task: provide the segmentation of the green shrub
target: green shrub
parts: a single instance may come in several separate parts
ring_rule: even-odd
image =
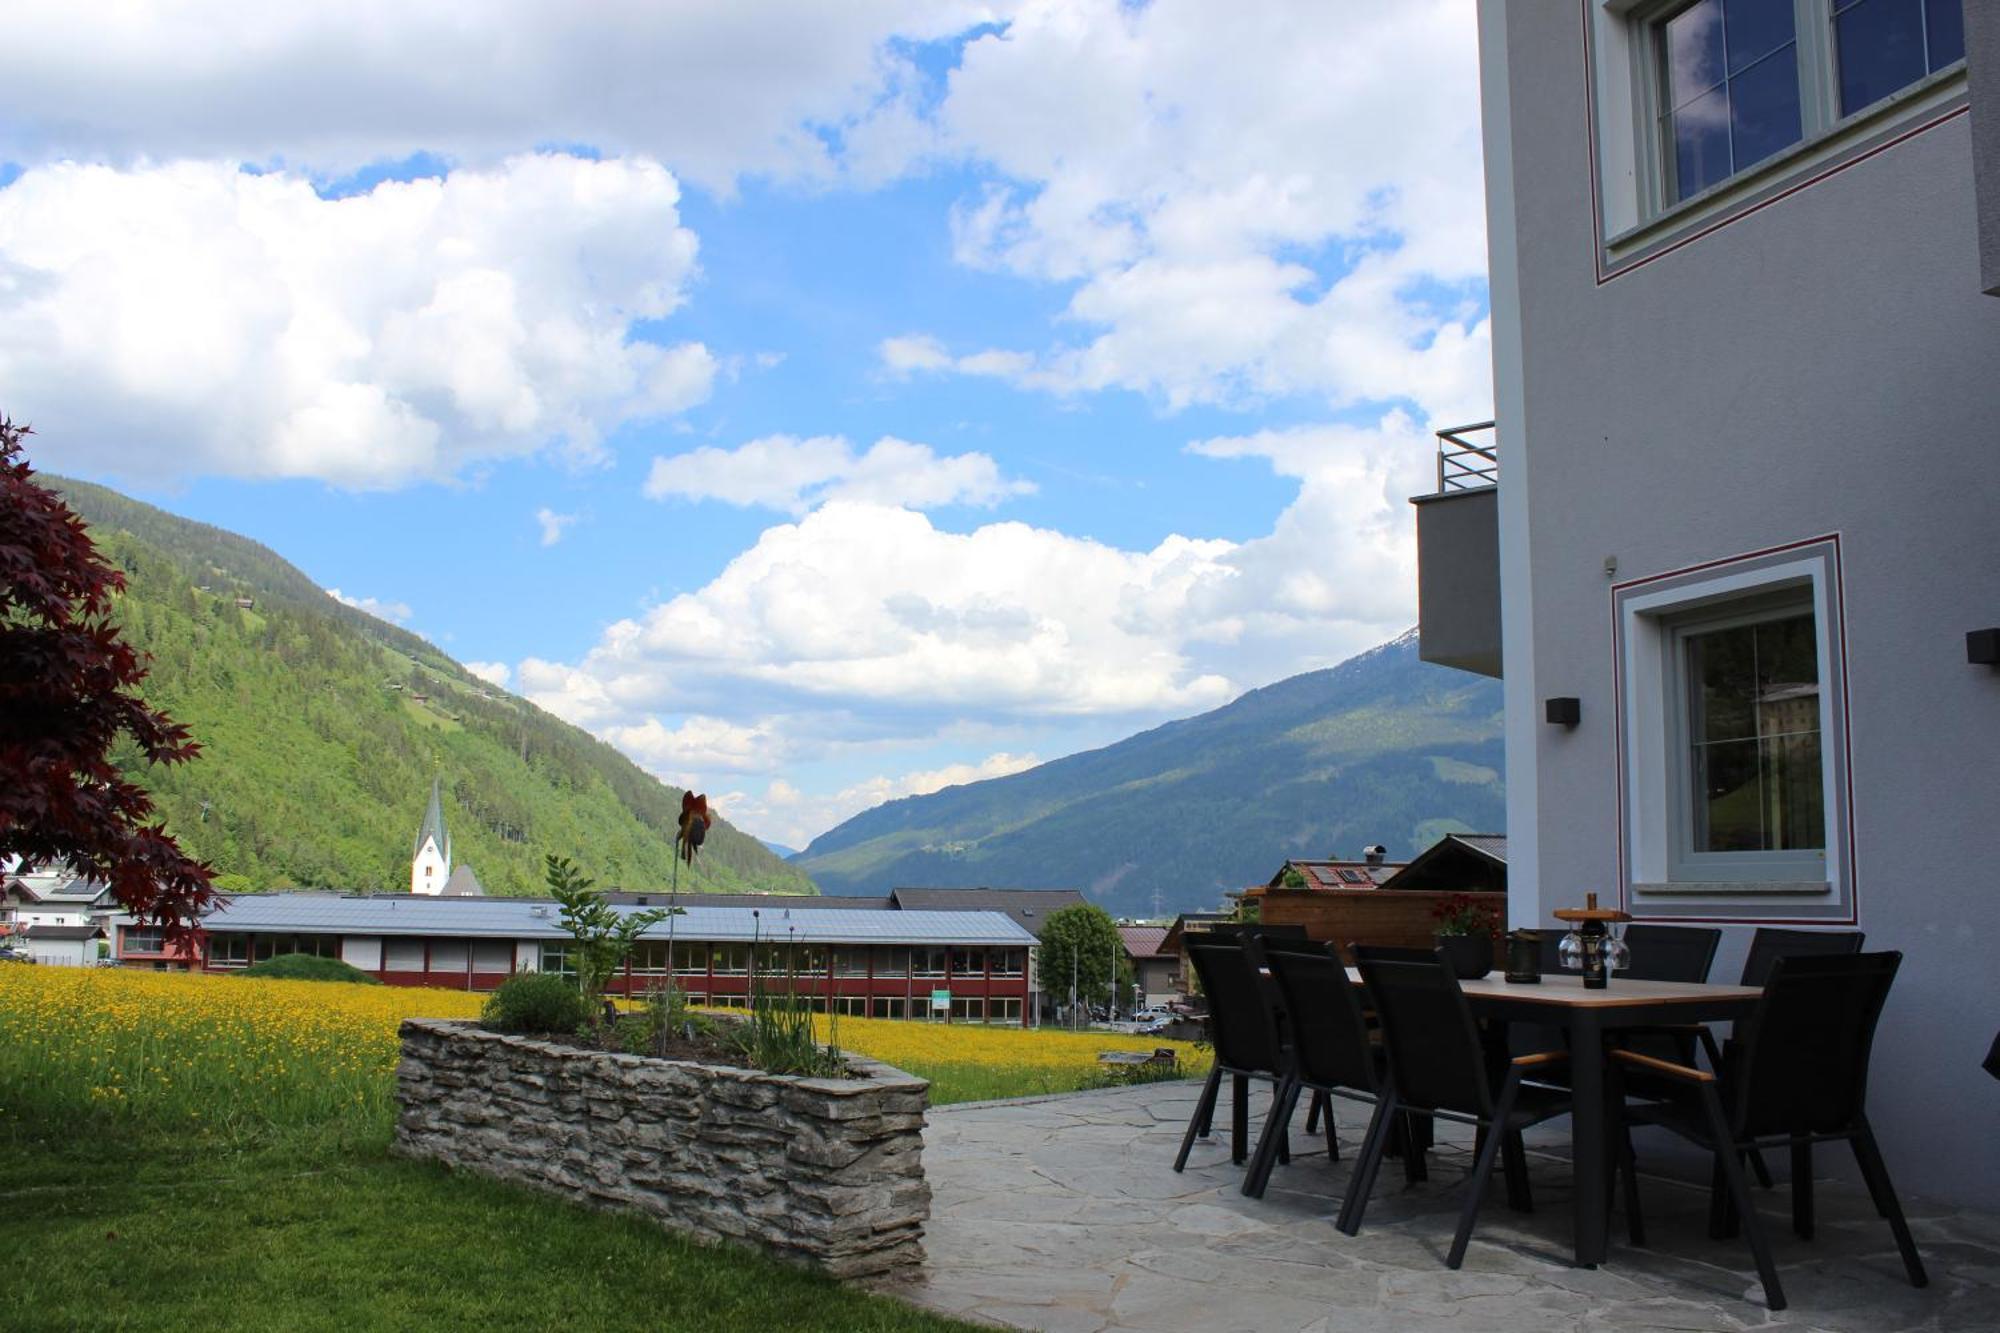
[[[481,1015],[488,1026],[503,1032],[526,1034],[565,1034],[574,1032],[585,1024],[591,1015],[575,982],[563,976],[550,973],[525,973],[513,976],[502,983],[485,1004]]]
[[[245,969],[241,976],[274,979],[346,982],[376,985],[381,984],[376,978],[338,959],[299,953],[279,954]]]

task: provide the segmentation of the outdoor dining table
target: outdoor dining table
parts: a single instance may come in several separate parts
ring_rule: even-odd
[[[1613,1119],[1606,1091],[1604,1035],[1624,1028],[1729,1020],[1745,1016],[1762,992],[1759,987],[1621,979],[1615,976],[1604,989],[1586,989],[1579,974],[1546,975],[1537,984],[1510,984],[1497,974],[1460,983],[1475,1014],[1486,1019],[1564,1029],[1567,1036],[1573,1107],[1571,1118],[1575,1263],[1592,1268],[1604,1260],[1607,1244],[1608,1129]],[[1350,967],[1349,978],[1359,985],[1359,971]]]

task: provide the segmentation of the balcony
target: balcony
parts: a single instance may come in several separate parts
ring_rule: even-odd
[[[1488,421],[1437,431],[1437,490],[1411,499],[1417,510],[1419,557],[1419,654],[1422,660],[1492,677],[1502,676],[1497,494],[1499,480],[1496,423]]]

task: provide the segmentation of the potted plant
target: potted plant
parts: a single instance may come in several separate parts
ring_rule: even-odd
[[[1494,948],[1493,942],[1498,923],[1494,913],[1463,893],[1443,900],[1433,910],[1435,947],[1442,950],[1458,978],[1475,979],[1485,976],[1491,970]]]

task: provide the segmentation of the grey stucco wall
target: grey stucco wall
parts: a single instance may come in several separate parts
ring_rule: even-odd
[[[1495,6],[1485,0],[1488,50],[1505,34],[1513,215],[1505,219],[1518,265],[1523,435],[1505,439],[1503,479],[1525,503],[1533,652],[1523,681],[1509,647],[1509,703],[1566,694],[1582,698],[1582,726],[1532,728],[1535,808],[1510,807],[1510,833],[1533,832],[1535,873],[1515,885],[1517,925],[1617,883],[1620,857],[1611,601],[1604,560],[1615,556],[1621,581],[1837,531],[1843,540],[1857,913],[1870,945],[1906,953],[1876,1049],[1873,1106],[1891,1164],[1905,1188],[1988,1207],[2000,1167],[2000,1086],[1977,1066],[2000,1021],[2000,964],[1993,951],[1993,828],[2000,819],[2000,672],[1965,663],[1964,631],[2000,623],[2000,426],[2000,302],[1983,294],[1969,116],[1957,115],[1637,269],[1598,281],[1580,4],[1565,0]],[[1752,928],[1728,926],[1716,976],[1736,974]],[[1973,30],[1990,43],[1994,15],[1982,13]]]
[[[1976,184],[1979,202],[1979,234],[1983,288],[1990,294],[2000,296],[2000,5],[1988,0],[1967,0],[1964,6]]]

